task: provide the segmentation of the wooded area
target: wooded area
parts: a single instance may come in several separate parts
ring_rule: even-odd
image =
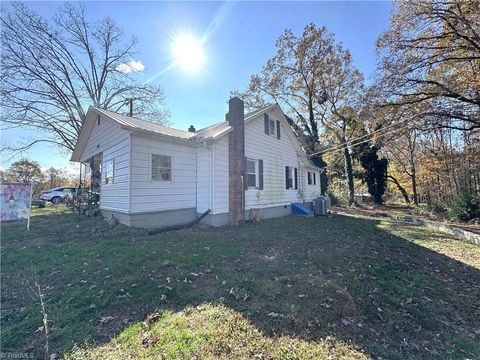
[[[350,54],[325,27],[309,24],[298,38],[288,28],[276,42],[277,52],[266,64],[261,73],[253,75],[246,92],[238,92],[250,107],[257,108],[271,102],[279,102],[291,119],[292,127],[303,140],[307,154],[325,169],[328,179],[328,193],[340,202],[355,203],[355,194],[370,193],[376,203],[382,203],[387,194],[390,200],[400,200],[408,204],[426,204],[428,209],[438,213],[446,213],[460,203],[468,207],[465,220],[480,216],[480,5],[478,1],[410,1],[395,3],[389,28],[379,38],[377,44],[378,67],[374,81],[368,86],[364,85],[362,73],[353,66]]]

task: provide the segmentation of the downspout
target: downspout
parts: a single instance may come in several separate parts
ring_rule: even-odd
[[[195,176],[195,212],[198,213],[198,149],[199,148],[195,147]]]
[[[211,195],[212,205],[211,207],[213,214],[216,214],[216,207],[215,194],[216,188],[215,183],[215,170],[216,172],[215,165],[215,141],[213,141],[212,146],[212,163],[211,161],[212,167],[212,181],[211,185],[212,189]]]
[[[128,207],[127,211],[129,215],[131,212],[131,205],[132,185],[132,163],[133,147],[133,143],[132,138],[133,136],[131,132],[129,134],[129,150],[128,169],[129,173],[128,180]],[[150,178],[151,176],[151,165],[149,170],[150,174]]]

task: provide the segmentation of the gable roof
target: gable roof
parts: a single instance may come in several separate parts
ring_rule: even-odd
[[[195,133],[194,139],[199,140],[214,139],[224,134],[229,132],[231,128],[227,120],[222,122],[217,123],[202,129],[197,130]],[[277,105],[272,105],[264,108],[253,111],[248,113],[243,116],[246,123],[253,118],[260,114],[268,111]]]
[[[80,161],[80,157],[84,150],[88,139],[95,123],[94,114],[103,115],[114,121],[127,130],[134,131],[141,131],[187,141],[193,144],[210,139],[216,139],[231,131],[231,127],[227,121],[220,122],[193,132],[178,129],[159,124],[154,123],[114,112],[91,106],[87,113],[86,119],[79,135],[76,146],[71,157],[71,161]],[[271,110],[275,112],[278,118],[282,120],[287,129],[287,135],[303,159],[305,164],[317,168],[315,165],[311,164],[289,123],[278,104],[274,104],[248,113],[244,116],[245,123]]]
[[[155,123],[117,113],[110,111],[98,108],[93,108],[98,112],[110,118],[115,121],[121,125],[134,129],[143,130],[169,136],[176,137],[184,139],[188,139],[194,137],[195,133],[178,129]]]

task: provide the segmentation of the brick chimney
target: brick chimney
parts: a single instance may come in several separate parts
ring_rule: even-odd
[[[233,130],[229,133],[229,202],[230,224],[237,226],[243,224],[245,220],[245,208],[244,204],[245,198],[244,188],[245,162],[244,131],[244,102],[236,96],[229,100],[229,109],[226,118]]]

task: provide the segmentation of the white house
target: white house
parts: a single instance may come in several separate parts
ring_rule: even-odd
[[[226,121],[192,132],[167,127],[94,107],[90,107],[71,160],[89,164],[93,172],[100,174],[100,208],[104,216],[114,215],[118,221],[132,227],[155,228],[189,222],[208,210],[212,210],[201,222],[215,226],[240,223],[251,218],[269,218],[290,215],[292,203],[308,203],[320,195],[320,169],[310,163],[279,106],[275,105],[244,115],[244,102],[235,97],[230,100]]]

